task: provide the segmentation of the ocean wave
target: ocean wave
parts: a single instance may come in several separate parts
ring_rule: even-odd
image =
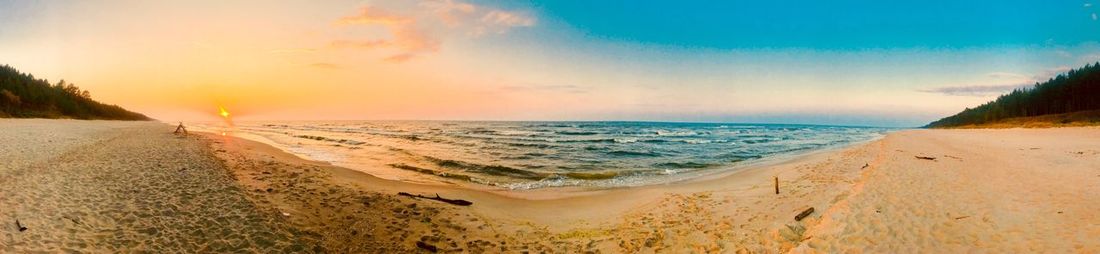
[[[699,132],[691,131],[673,131],[659,130],[654,133],[658,136],[682,137],[691,136],[696,136],[701,134]]]
[[[767,138],[763,139],[749,139],[741,140],[740,142],[747,144],[759,144],[772,142],[776,141],[775,139]]]
[[[572,172],[561,174],[566,177],[574,179],[583,180],[601,180],[610,179],[614,178],[621,173],[614,171],[606,171],[604,172]]]
[[[698,169],[716,166],[716,164],[707,163],[687,162],[666,162],[662,163],[656,163],[651,166],[658,168],[686,169]]]
[[[481,181],[477,181],[472,177],[467,175],[451,173],[438,171],[425,168],[418,167],[405,164],[389,164],[391,167],[405,170],[412,171],[425,174],[433,175],[446,178],[466,181],[471,182],[483,182]]]
[[[721,139],[710,140],[694,139],[690,139],[686,140],[681,140],[681,142],[691,144],[702,144],[721,143],[725,143],[729,142],[729,140]]]
[[[722,159],[731,162],[739,162],[748,160],[759,159],[763,157],[762,155],[756,154],[733,153],[731,154],[725,154],[718,157]]]
[[[606,154],[615,156],[628,157],[659,157],[663,155],[657,152],[643,151],[631,151],[618,150],[606,152]]]
[[[741,162],[865,140],[883,135],[889,129],[806,126],[625,122],[549,122],[399,122],[275,122],[238,125],[235,131],[270,137],[290,152],[309,158],[322,158],[351,165],[362,165],[366,172],[374,168],[389,168],[497,186],[542,188],[556,186],[627,186],[662,179],[692,175],[694,171],[718,170]],[[403,162],[388,166],[391,162]]]
[[[488,165],[449,159],[442,159],[429,156],[424,156],[425,159],[440,167],[448,168],[479,173],[490,175],[511,177],[515,178],[533,180],[539,180],[547,177],[548,174],[499,165]]]
[[[332,142],[351,145],[361,145],[366,143],[364,142],[347,139],[338,139],[330,138],[322,136],[304,135],[295,135],[294,137],[306,139],[321,141]]]
[[[561,135],[580,136],[595,135],[600,133],[588,131],[556,131],[555,133]]]
[[[530,143],[521,143],[501,142],[496,142],[496,143],[515,147],[534,148],[543,148],[541,149],[552,148],[556,146],[548,144]]]
[[[533,131],[511,130],[505,130],[503,131],[499,131],[495,134],[502,136],[524,137],[534,137],[539,136],[543,134],[542,132]]]
[[[492,130],[481,128],[476,128],[478,129],[473,129],[466,132],[466,133],[471,134],[494,134],[498,132],[494,130]]]
[[[638,142],[638,139],[634,138],[616,138],[611,140],[615,141],[613,142],[620,143],[633,143]]]

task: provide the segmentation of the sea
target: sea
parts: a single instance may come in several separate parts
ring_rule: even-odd
[[[662,184],[741,169],[749,165],[872,140],[897,129],[888,128],[810,125],[653,122],[503,122],[447,121],[259,121],[230,123],[226,122],[192,123],[196,129],[244,138],[265,143],[303,158],[320,161],[365,172],[383,178],[410,182],[468,184],[517,190],[576,186],[605,188]]]

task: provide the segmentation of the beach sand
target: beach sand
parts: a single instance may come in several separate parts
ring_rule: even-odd
[[[1095,214],[1100,205],[1100,128],[976,130],[913,130],[894,133],[875,141],[682,183],[605,190],[563,189],[525,191],[475,190],[455,186],[414,184],[380,179],[357,171],[305,160],[257,142],[211,134],[176,137],[170,133],[173,127],[158,123],[49,120],[0,120],[0,159],[13,162],[0,166],[0,251],[49,250],[116,251],[120,250],[231,251],[283,252],[289,251],[358,253],[436,251],[445,252],[675,252],[775,253],[782,252],[958,252],[976,250],[999,252],[1100,252],[1100,221]],[[472,206],[458,206],[436,201],[398,196],[398,191],[472,201]],[[793,217],[811,206],[816,211],[798,222]],[[30,229],[20,232],[14,227],[15,218]],[[780,195],[774,192],[773,177],[779,177]],[[914,156],[936,157],[929,161]]]
[[[257,210],[205,144],[196,137],[175,137],[164,124],[151,122],[86,121],[69,120],[0,120],[0,188],[0,253],[50,252],[158,252],[167,251],[190,252],[287,252],[311,250],[315,244],[300,240],[301,233],[278,217]],[[16,220],[27,230],[18,231]]]
[[[980,130],[918,130],[896,133],[881,141],[882,150],[850,192],[850,197],[832,206],[818,225],[808,230],[807,235],[814,237],[800,244],[798,251],[818,250],[829,253],[857,250],[884,253],[913,252],[960,252],[987,251],[1001,253],[1100,253],[1100,128],[1081,128]],[[914,156],[936,157],[935,161],[914,159]]]

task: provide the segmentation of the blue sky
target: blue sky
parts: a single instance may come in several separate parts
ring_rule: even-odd
[[[949,47],[954,48],[1044,44],[1049,42],[1069,45],[1100,40],[1100,31],[1091,16],[1096,10],[1082,1],[675,1],[542,1],[533,7],[594,37],[634,42],[689,47],[700,47],[720,49],[791,47],[830,50],[847,50],[869,48]]]
[[[366,1],[356,0],[310,1],[164,1],[106,0],[37,2],[0,0],[0,60],[17,68],[54,81],[63,78],[93,92],[93,97],[168,121],[218,119],[217,107],[224,107],[242,120],[418,119],[437,120],[616,120],[788,123],[887,126],[919,126],[995,98],[1002,93],[1041,81],[1073,68],[1100,60],[1100,11],[1093,1],[533,1],[452,0]]]

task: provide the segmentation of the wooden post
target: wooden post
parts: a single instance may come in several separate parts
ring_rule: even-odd
[[[779,189],[778,176],[775,176],[774,178],[775,194],[779,194]]]

